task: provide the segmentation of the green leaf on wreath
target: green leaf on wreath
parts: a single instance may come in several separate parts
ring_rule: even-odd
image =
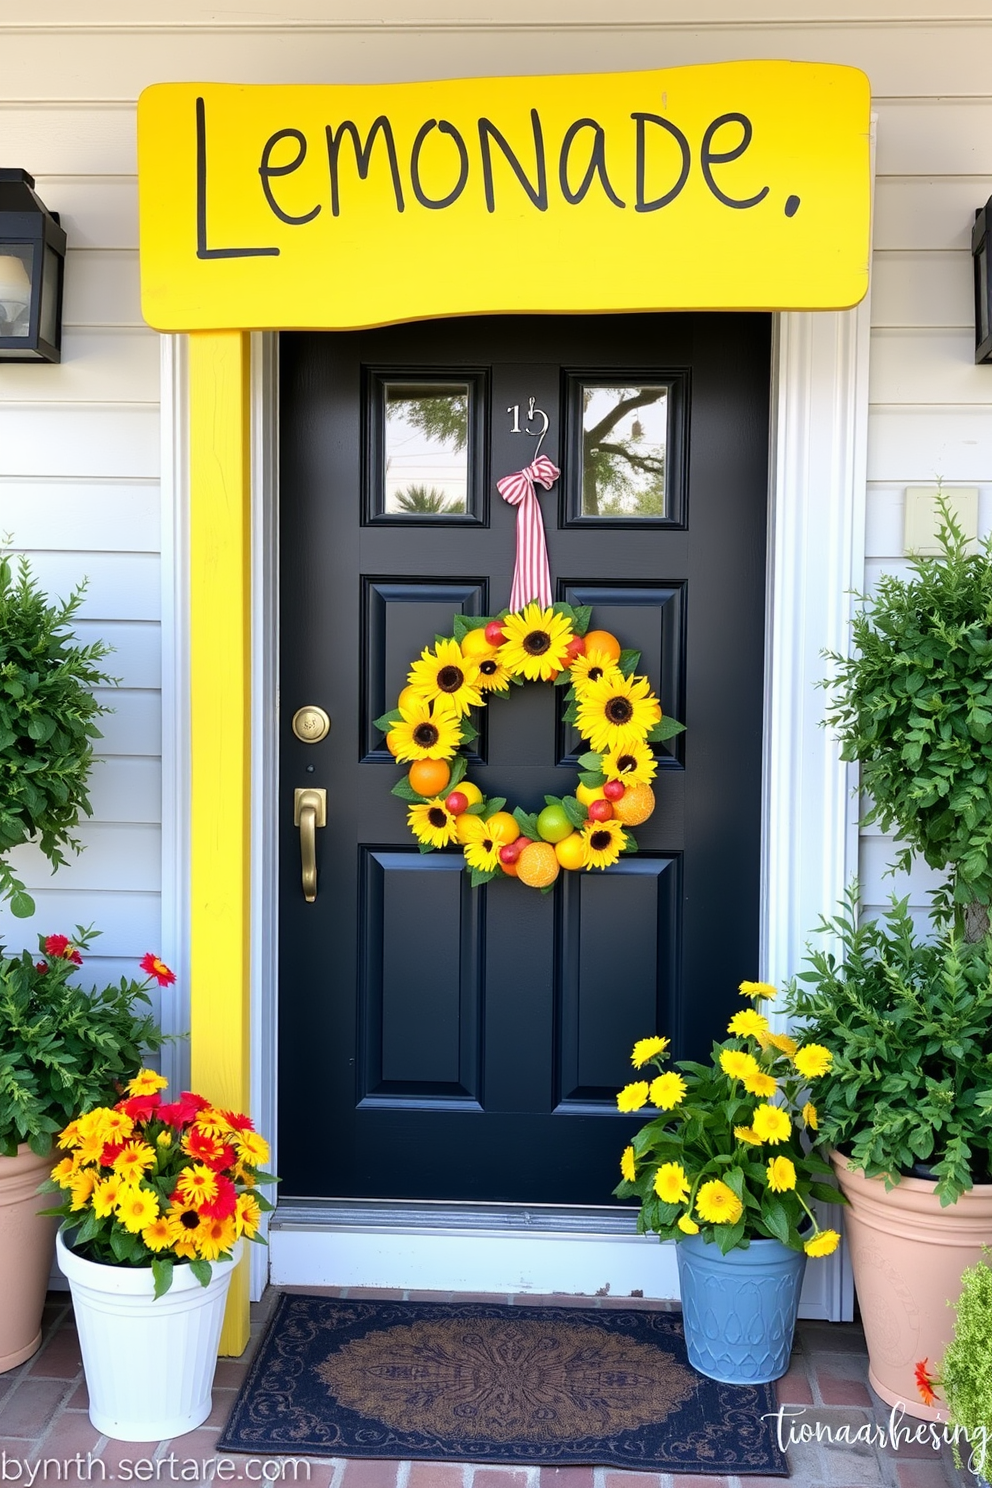
[[[563,716],[564,722],[571,724],[576,723],[578,718],[578,710],[576,701],[571,701]]]
[[[590,789],[600,789],[605,783],[606,777],[602,772],[584,771],[579,774],[579,782]]]
[[[633,649],[622,649],[617,663],[623,677],[629,677],[635,673],[641,659],[641,652]]]
[[[562,806],[562,799],[553,795],[545,795],[544,798],[546,805],[551,806]]]
[[[461,719],[459,724],[461,731],[461,740],[463,743],[474,742],[478,737],[478,731],[467,717]]]
[[[404,778],[391,788],[391,794],[409,803],[416,804],[422,804],[430,799],[416,792],[410,784],[408,778]]]
[[[573,827],[579,828],[584,825],[588,817],[588,809],[576,797],[565,796],[561,803],[569,820]]]
[[[459,613],[454,616],[452,632],[455,640],[460,643],[468,632],[475,629],[483,628],[490,623],[490,617],[482,616],[467,616]]]
[[[394,724],[401,721],[402,716],[398,709],[394,709],[382,715],[374,721],[373,726],[382,732],[386,733],[390,731]]]
[[[541,888],[540,891],[543,896],[553,891],[554,885],[552,882],[552,884],[546,885]]]
[[[577,762],[582,769],[589,771],[600,771],[603,755],[593,751],[589,751],[579,756]]]
[[[536,815],[526,812],[520,807],[516,807],[512,813],[523,835],[534,841],[541,841],[537,826]]]
[[[483,816],[486,821],[493,815],[503,810],[506,804],[506,798],[496,797],[487,799]]]
[[[636,854],[638,851],[638,845],[636,840],[631,833],[625,831],[623,839],[623,844],[620,851],[625,854]]]
[[[558,602],[552,605],[552,610],[554,614],[562,616],[571,622],[574,629],[575,615],[574,609],[568,604],[564,602]]]
[[[472,867],[470,871],[471,875],[471,887],[475,888],[487,883],[497,876],[497,870],[484,870]]]
[[[577,634],[582,636],[587,633],[592,617],[592,606],[573,606],[574,622],[574,627]]]
[[[556,687],[570,686],[572,679],[570,670],[566,667],[557,674],[552,684]]]
[[[418,850],[423,855],[435,851],[433,845],[421,842],[418,845]]]
[[[664,716],[652,729],[647,736],[647,741],[651,743],[663,742],[685,731],[685,725],[676,721],[672,717]]]
[[[448,794],[460,783],[465,776],[468,767],[467,761],[463,755],[457,754],[452,758],[450,779],[445,789]]]
[[[480,801],[472,803],[466,808],[466,814],[470,814],[478,816],[484,816],[487,804],[487,800],[484,796]]]

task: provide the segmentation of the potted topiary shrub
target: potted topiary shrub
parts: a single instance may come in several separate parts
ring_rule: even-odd
[[[83,647],[75,643],[69,626],[81,604],[86,584],[78,586],[66,601],[51,602],[36,583],[26,559],[21,559],[15,576],[8,556],[0,553],[0,901],[8,900],[12,915],[25,918],[34,913],[34,903],[6,859],[11,849],[33,840],[55,869],[66,861],[63,848],[79,849],[72,832],[82,814],[91,815],[88,788],[93,739],[101,736],[94,720],[106,710],[93,695],[92,688],[114,682],[97,665],[111,648],[99,641]]]
[[[789,990],[789,1012],[804,1023],[804,1034],[832,1052],[830,1068],[816,1084],[815,1114],[819,1135],[829,1146],[836,1177],[849,1202],[845,1224],[869,1352],[871,1384],[888,1404],[905,1403],[909,1413],[936,1420],[938,1411],[915,1400],[913,1363],[922,1356],[939,1357],[950,1336],[948,1301],[957,1298],[963,1270],[976,1261],[992,1230],[992,948],[988,937],[971,943],[945,921],[932,942],[917,936],[906,901],[894,901],[882,921],[859,922],[856,884],[837,916],[819,927],[839,942],[840,954],[815,948]]]
[[[141,1010],[153,978],[165,986],[175,977],[156,957],[146,956],[141,966],[150,975],[144,982],[122,979],[120,984],[89,992],[72,979],[94,934],[78,926],[74,942],[62,934],[40,939],[40,956],[6,954],[0,946],[0,1274],[4,1281],[4,1302],[0,1312],[0,1373],[28,1359],[40,1344],[40,1320],[54,1251],[55,1221],[40,1215],[39,1185],[48,1178],[53,1162],[53,1138],[73,1116],[119,1099],[119,1091],[141,1066],[144,1051],[158,1049],[164,1040],[150,1011]]]

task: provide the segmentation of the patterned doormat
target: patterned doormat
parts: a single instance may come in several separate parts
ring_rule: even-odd
[[[283,1293],[217,1447],[225,1451],[361,1458],[450,1460],[507,1464],[580,1464],[707,1475],[788,1475],[788,1467],[776,1441],[774,1385],[743,1387],[718,1384],[696,1373],[687,1362],[680,1312],[478,1304],[354,1301]]]

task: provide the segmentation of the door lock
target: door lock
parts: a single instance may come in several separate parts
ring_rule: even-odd
[[[322,741],[327,735],[331,726],[331,721],[325,710],[315,705],[307,705],[297,710],[292,719],[292,728],[295,736],[303,742],[312,744]]]
[[[300,831],[303,897],[308,904],[314,902],[317,894],[316,829],[326,826],[326,790],[322,788],[297,788],[294,793],[294,823]]]

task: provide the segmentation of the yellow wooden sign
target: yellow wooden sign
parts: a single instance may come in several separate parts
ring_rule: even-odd
[[[837,65],[758,60],[619,74],[475,79],[404,84],[303,86],[176,83],[153,85],[140,96],[138,115],[142,293],[144,317],[158,330],[354,328],[436,316],[510,312],[577,313],[660,310],[836,309],[856,304],[867,289],[869,238],[869,84],[863,72]]]

